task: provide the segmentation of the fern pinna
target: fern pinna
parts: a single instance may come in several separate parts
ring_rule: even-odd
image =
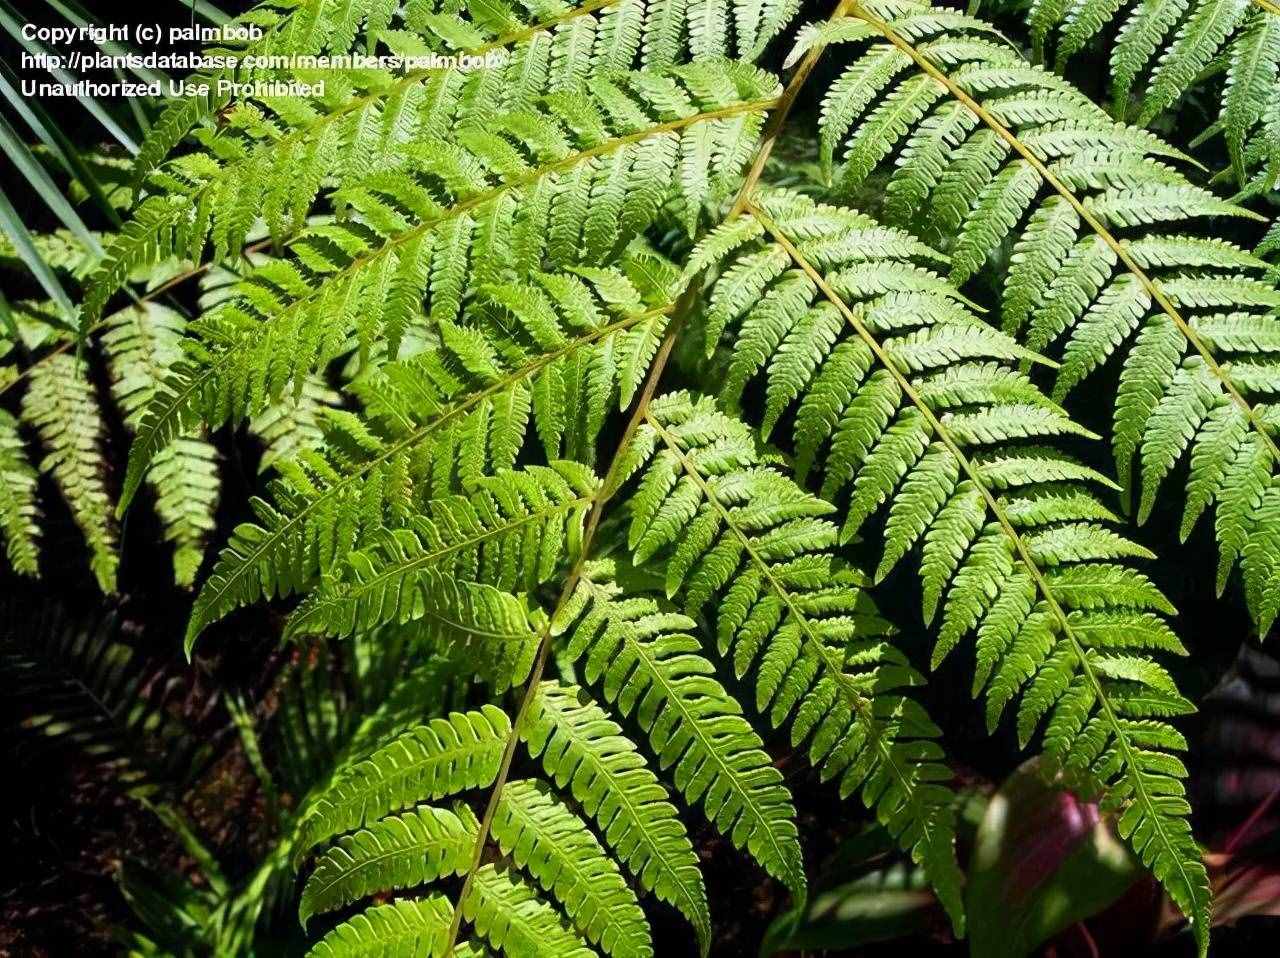
[[[787,88],[750,61],[795,13],[791,3],[621,3],[515,7],[310,1],[260,13],[277,47],[506,50],[494,71],[372,74],[324,99],[235,104],[217,128],[195,106],[171,115],[140,167],[141,205],[99,270],[88,313],[106,305],[131,266],[176,252],[199,259],[239,253],[260,213],[272,240],[254,271],[189,326],[182,355],[145,407],[125,482],[125,504],[174,437],[252,419],[342,362],[346,406],[312,407],[322,443],[275,460],[278,476],[231,538],[195,601],[187,643],[238,606],[298,595],[285,632],[364,641],[396,629],[481,686],[454,710],[426,700],[420,722],[350,763],[305,801],[290,840],[304,878],[301,918],[325,925],[312,953],[652,955],[653,945],[636,890],[674,906],[709,950],[713,915],[680,803],[700,808],[714,828],[801,899],[807,884],[793,799],[758,729],[774,725],[844,797],[857,794],[927,874],[958,933],[964,925],[949,773],[936,725],[908,692],[923,683],[872,603],[873,582],[918,553],[928,620],[939,610],[935,663],[972,632],[991,725],[1016,702],[1018,731],[1103,798],[1124,833],[1207,943],[1208,888],[1183,797],[1182,739],[1167,720],[1190,709],[1151,651],[1182,654],[1163,594],[1130,563],[1150,554],[1120,534],[1101,496],[1110,482],[1061,448],[1095,441],[1017,367],[1054,364],[980,319],[954,285],[979,268],[1000,233],[968,216],[980,193],[998,210],[1038,187],[1045,160],[999,175],[1007,142],[965,98],[931,113],[953,88],[931,73],[906,78],[855,126],[924,40],[995,87],[1043,85],[1007,108],[1045,126],[1038,150],[1092,159],[1082,177],[1154,177],[1147,193],[1113,198],[1115,208],[1234,210],[1148,160],[1165,147],[1144,131],[1089,125],[1099,113],[1062,81],[1023,65],[976,20],[906,2],[883,7],[894,28],[850,0],[802,36]],[[841,180],[851,190],[919,123],[884,210],[932,238],[960,229],[950,262],[916,239],[849,210],[762,188],[768,156],[799,92],[830,42],[887,38],[834,83],[822,124],[826,162],[853,130]],[[690,330],[728,357],[730,386],[716,398],[665,387],[668,363]],[[873,577],[860,572],[851,539],[879,515],[887,546]],[[792,423],[791,457],[761,445],[780,423]],[[161,163],[160,156],[194,125],[195,151]],[[755,422],[740,394],[758,381],[764,414]],[[330,913],[392,893],[335,925]],[[515,689],[513,717],[493,703]],[[553,649],[562,678],[545,677]]]
[[[1119,23],[1110,52],[1112,111],[1119,120],[1131,115],[1145,127],[1208,76],[1223,72],[1219,118],[1199,139],[1219,134],[1226,142],[1236,179],[1255,193],[1274,189],[1280,158],[1280,113],[1276,112],[1276,94],[1280,84],[1280,7],[1270,0],[1203,0],[1129,4],[1107,0],[1033,0],[1026,14],[1036,55],[1043,58],[1050,37],[1059,71],[1114,23]],[[1138,91],[1136,108],[1130,104]]]
[[[1267,399],[1277,391],[1272,352],[1280,297],[1258,258],[1197,228],[1208,218],[1252,216],[1191,182],[1161,157],[1177,161],[1181,154],[1149,133],[1115,123],[1063,80],[1026,63],[981,21],[908,1],[858,8],[841,24],[806,30],[799,51],[816,42],[870,43],[832,86],[824,103],[822,142],[828,163],[843,149],[836,191],[849,193],[893,156],[896,164],[885,190],[885,214],[893,222],[919,226],[927,237],[953,236],[951,278],[961,284],[977,272],[1012,230],[1015,242],[1004,273],[1003,326],[1035,351],[1062,343],[1053,395],[1062,400],[1117,353],[1124,359],[1111,436],[1121,483],[1139,487],[1138,519],[1145,520],[1178,460],[1189,459],[1182,530],[1184,539],[1211,504],[1220,548],[1219,592],[1240,559],[1247,599],[1263,636],[1276,618],[1280,560],[1272,542],[1277,498],[1275,416]]]

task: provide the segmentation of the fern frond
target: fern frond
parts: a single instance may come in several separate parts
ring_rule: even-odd
[[[196,322],[188,360],[176,366],[148,410],[132,452],[121,501],[129,502],[147,462],[170,437],[200,421],[213,425],[250,417],[346,350],[354,334],[365,356],[375,342],[385,342],[393,357],[401,329],[418,317],[424,299],[432,326],[457,321],[469,285],[531,277],[512,267],[548,259],[554,266],[595,265],[648,225],[669,193],[679,197],[682,214],[692,228],[717,181],[733,176],[741,164],[741,143],[753,140],[777,86],[772,76],[734,63],[675,66],[662,74],[636,73],[546,102],[541,111],[509,113],[486,124],[483,138],[464,125],[452,140],[405,148],[405,168],[380,170],[335,197],[360,218],[311,227],[292,243],[293,258],[270,261],[245,280],[239,296]],[[592,214],[606,216],[604,232],[590,230]],[[604,246],[585,247],[581,238],[603,237]]]
[[[579,285],[572,276],[545,274],[544,286],[573,290],[548,312],[544,301],[529,295],[522,304],[507,295],[497,316],[483,311],[497,308],[496,300],[484,297],[473,325],[449,328],[440,346],[412,359],[387,364],[351,388],[365,401],[367,419],[330,412],[327,425],[330,441],[323,451],[304,451],[296,461],[277,463],[280,478],[271,485],[272,501],[252,500],[257,522],[239,525],[197,598],[187,634],[188,645],[209,624],[235,608],[268,596],[292,594],[335,568],[350,550],[366,546],[371,533],[385,526],[404,527],[412,501],[422,505],[478,483],[480,476],[514,466],[532,415],[543,439],[573,433],[562,401],[534,402],[535,393],[566,398],[566,384],[572,384],[579,423],[598,429],[604,418],[588,412],[631,401],[666,326],[668,308],[637,309],[634,288],[621,273],[609,270],[596,273]],[[501,325],[507,316],[524,317],[508,332]],[[525,322],[539,330],[536,337],[524,330]],[[564,481],[546,472],[546,483]],[[622,290],[622,303],[615,302],[614,289]],[[478,503],[482,515],[493,507]]]
[[[711,934],[705,888],[688,835],[663,787],[632,743],[602,709],[577,689],[545,681],[537,690],[525,722],[518,731],[534,757],[540,757],[546,773],[561,789],[567,787],[584,812],[596,821],[607,844],[646,890],[676,907],[693,926],[704,954]]]
[[[760,195],[753,211],[766,237],[736,250],[723,275],[733,276],[735,264],[759,262],[760,245],[771,246],[792,264],[768,279],[756,302],[729,315],[731,329],[759,331],[750,369],[795,412],[794,443],[825,474],[824,489],[848,499],[843,537],[850,538],[875,514],[885,519],[879,579],[918,548],[926,620],[941,610],[934,665],[969,634],[976,634],[978,669],[973,693],[986,692],[988,723],[993,727],[1018,697],[1017,728],[1024,745],[1041,727],[1044,750],[1056,763],[1097,782],[1135,849],[1191,921],[1203,948],[1208,928],[1208,881],[1186,817],[1182,764],[1168,752],[1185,747],[1182,738],[1163,718],[1191,710],[1162,666],[1144,654],[1148,648],[1186,654],[1158,613],[1169,603],[1124,560],[1151,554],[1109,528],[1112,517],[1095,492],[1108,481],[1053,448],[1058,436],[1089,436],[1015,369],[1024,350],[982,322],[926,268],[902,253],[876,256],[865,217],[788,193]],[[741,460],[742,436],[733,444],[709,445],[710,473]],[[708,414],[685,411],[691,436],[706,436]],[[813,524],[795,502],[787,513],[797,530]],[[1114,578],[1124,586],[1105,592],[1089,585]],[[836,238],[849,253],[829,255]]]
[[[91,568],[103,592],[115,591],[118,560],[116,532],[112,518],[112,507],[104,477],[106,467],[102,446],[104,430],[95,389],[73,356],[64,353],[53,356],[31,369],[28,389],[22,401],[22,419],[37,431],[45,452],[39,469],[52,475],[89,547]]]
[[[1158,158],[1176,154],[1148,133],[1116,124],[1061,79],[1025,64],[1013,48],[982,39],[988,28],[980,21],[961,17],[957,29],[939,34],[929,6],[905,1],[886,22],[864,6],[854,10],[874,51],[893,48],[915,66],[906,79],[926,77],[939,96],[935,117],[956,104],[975,120],[956,142],[953,158],[917,168],[905,161],[889,180],[917,199],[912,215],[958,237],[951,279],[961,283],[977,269],[1008,232],[1016,236],[1004,294],[1007,327],[1035,351],[1065,340],[1054,397],[1060,399],[1117,353],[1125,357],[1112,437],[1121,481],[1128,489],[1135,453],[1141,466],[1139,518],[1145,518],[1171,465],[1199,448],[1206,469],[1188,489],[1186,531],[1208,503],[1219,513],[1220,588],[1249,537],[1265,535],[1249,517],[1258,500],[1256,477],[1264,467],[1239,466],[1226,483],[1222,474],[1238,449],[1249,463],[1280,462],[1280,450],[1260,399],[1271,395],[1260,341],[1280,300],[1273,284],[1257,275],[1262,263],[1231,245],[1180,231],[1202,217],[1248,215],[1197,186]],[[846,164],[843,187],[849,189],[895,152],[905,157],[931,132],[925,111],[909,123],[882,129],[873,110],[849,140],[849,157],[868,155],[872,161]],[[1218,405],[1244,436],[1234,446],[1206,424]],[[1262,633],[1272,625],[1255,603],[1253,614]],[[1199,329],[1226,331],[1221,343]],[[1238,327],[1252,330],[1241,338],[1230,335]]]
[[[173,543],[175,578],[179,585],[191,586],[203,558],[205,541],[212,529],[220,484],[216,464],[216,452],[208,442],[197,436],[179,436],[158,454],[147,477],[156,494],[156,509],[164,526],[165,539]],[[111,371],[113,395],[130,429],[136,428],[146,405],[153,399],[155,387],[181,355],[180,341],[186,326],[185,318],[172,310],[151,303],[120,310],[110,318],[100,340]]]
[[[689,633],[697,624],[686,616],[662,611],[653,599],[626,594],[613,582],[608,564],[591,564],[586,570],[556,629],[570,629],[565,656],[581,664],[583,677],[625,716],[634,713],[663,769],[673,769],[675,784],[692,804],[701,801],[718,830],[752,855],[767,872],[785,883],[797,900],[804,899],[806,884],[791,795],[738,705],[714,677],[714,666],[700,655],[700,642]]]
[[[777,725],[789,720],[794,747],[809,741],[808,756],[824,780],[839,777],[842,796],[858,791],[897,840],[924,865],[957,927],[962,927],[959,871],[955,859],[949,771],[935,741],[940,731],[917,704],[899,692],[923,680],[884,638],[888,628],[867,600],[856,577],[836,563],[828,551],[837,539],[837,528],[824,518],[833,508],[763,464],[748,427],[717,412],[710,400],[677,393],[655,399],[626,456],[629,470],[648,464],[631,502],[630,543],[637,563],[664,556],[668,594],[679,595],[692,614],[717,601],[716,629],[720,654],[731,655],[737,675],[755,674],[757,707]]]
[[[33,576],[38,574],[39,510],[36,497],[38,475],[28,460],[18,421],[6,411],[0,409],[0,530],[3,534],[8,561],[14,570],[22,575]]]
[[[532,875],[543,889],[553,894],[580,932],[611,958],[648,958],[654,954],[649,927],[632,890],[628,887],[618,867],[576,813],[553,794],[546,784],[533,779],[507,783],[503,791],[492,825],[493,838],[518,867]]]

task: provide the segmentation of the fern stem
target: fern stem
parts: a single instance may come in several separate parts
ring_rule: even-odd
[[[616,490],[622,456],[647,413],[682,326],[697,298],[702,272],[688,280],[673,309],[673,318],[651,367],[641,392],[634,402],[632,415],[616,448],[585,527],[579,554],[567,576],[552,614],[543,630],[533,668],[527,681],[504,752],[497,777],[481,820],[472,859],[458,896],[444,953],[447,958],[452,958],[463,919],[462,905],[478,871],[504,785],[509,776],[523,721],[531,706],[549,657],[552,624],[570,599],[580,579],[605,507]],[[732,220],[750,208],[750,200],[778,137],[800,92],[825,50],[815,47],[797,67],[782,94],[767,107],[770,115],[751,165],[724,221]],[[829,18],[834,21],[846,15],[855,0],[841,0]]]
[[[1274,15],[1280,15],[1280,6],[1270,0],[1253,0],[1254,4],[1264,10]]]
[[[1125,768],[1139,802],[1154,812],[1148,816],[1162,843],[1178,866],[1183,881],[1189,890],[1196,885],[1183,869],[1177,847],[1161,826],[1161,817],[1154,813],[1158,803],[1148,791],[1130,741],[1092,665],[1084,645],[1075,634],[1067,615],[1023,538],[1009,518],[1006,511],[984,481],[978,469],[878,340],[836,291],[766,213],[752,206],[751,212],[846,320],[926,421],[932,432],[955,458],[967,477],[980,492],[989,510],[1007,537],[1068,642],[1125,757]],[[1197,928],[1197,935],[1208,931]]]
[[[878,31],[894,46],[909,57],[927,75],[945,87],[949,94],[968,109],[1025,160],[1073,209],[1094,232],[1115,254],[1144,289],[1169,317],[1242,411],[1270,451],[1275,461],[1280,461],[1280,449],[1251,404],[1246,400],[1230,377],[1159,285],[1138,263],[1129,252],[1126,245],[1115,237],[1062,180],[1057,177],[1040,158],[1011,131],[891,26],[868,11],[854,0],[850,13]]]

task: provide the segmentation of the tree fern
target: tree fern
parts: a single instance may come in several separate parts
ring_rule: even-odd
[[[1261,599],[1280,576],[1280,559],[1266,545],[1267,530],[1254,519],[1265,489],[1274,482],[1276,446],[1267,397],[1276,390],[1267,351],[1280,294],[1257,274],[1261,263],[1232,244],[1186,232],[1165,232],[1167,222],[1187,231],[1193,219],[1247,214],[1192,183],[1157,157],[1179,154],[1148,133],[1113,123],[1063,80],[1025,64],[1012,48],[986,40],[989,27],[968,17],[942,23],[929,7],[908,2],[894,4],[883,19],[861,7],[837,30],[811,30],[799,47],[827,40],[875,41],[866,56],[895,58],[900,74],[861,81],[857,62],[833,88],[825,107],[827,142],[847,142],[840,188],[849,192],[897,149],[899,162],[886,190],[886,214],[895,221],[925,225],[937,236],[956,233],[950,278],[962,283],[978,269],[1008,232],[1016,237],[1005,283],[1003,325],[1036,351],[1065,340],[1053,395],[1060,400],[1117,352],[1125,357],[1112,437],[1121,480],[1128,489],[1134,455],[1139,461],[1140,519],[1147,517],[1164,478],[1179,459],[1191,458],[1183,537],[1208,505],[1215,504],[1220,547],[1219,590],[1239,557],[1247,551],[1246,592],[1261,633],[1268,631],[1275,614]],[[884,94],[884,105],[864,115],[868,82]],[[904,123],[892,119],[902,109],[911,113]]]
[[[851,538],[873,514],[886,515],[879,579],[918,546],[926,617],[942,612],[933,658],[935,665],[971,632],[977,639],[975,694],[986,690],[989,726],[1017,699],[1017,728],[1024,745],[1040,726],[1044,750],[1055,762],[1098,783],[1125,836],[1188,917],[1204,949],[1207,945],[1209,884],[1188,822],[1181,761],[1170,753],[1186,745],[1164,718],[1191,709],[1163,668],[1144,651],[1186,652],[1158,613],[1171,611],[1166,599],[1125,560],[1151,555],[1107,526],[1114,520],[1094,491],[1107,480],[1054,448],[1058,436],[1088,436],[1014,368],[1026,351],[970,313],[959,295],[925,265],[909,237],[887,232],[865,216],[789,194],[765,194],[751,214],[757,226],[737,229],[734,246],[715,234],[703,245],[704,255],[729,257],[721,266],[728,296],[734,296],[747,270],[757,274],[757,295],[721,309],[722,321],[739,332],[735,358],[742,379],[764,374],[772,408],[793,408],[797,458],[824,474],[824,490],[847,500],[842,537]],[[730,445],[712,410],[684,403],[672,409],[682,430],[663,425],[673,456],[706,445],[710,461],[698,471],[713,477],[736,466],[745,437]],[[711,550],[705,575],[723,575],[723,561]],[[643,517],[656,525],[663,513],[649,511]]]

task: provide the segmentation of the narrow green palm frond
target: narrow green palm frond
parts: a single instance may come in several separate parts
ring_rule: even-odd
[[[22,401],[22,418],[38,432],[45,454],[39,469],[52,475],[89,547],[91,569],[104,592],[114,592],[118,560],[116,532],[112,516],[112,506],[104,479],[105,463],[102,445],[104,428],[94,387],[72,355],[60,354],[32,368],[28,389]]]
[[[701,802],[717,829],[739,847],[749,852],[767,872],[784,883],[798,900],[804,898],[806,885],[793,804],[788,789],[738,705],[714,677],[714,666],[699,654],[702,646],[690,632],[697,624],[682,614],[662,610],[652,598],[627,594],[612,581],[612,567],[607,563],[589,563],[573,597],[562,612],[556,631],[570,630],[565,655],[581,665],[583,677],[625,716],[634,713],[663,769],[673,769],[674,783],[691,803]]]
[[[710,939],[710,924],[705,887],[688,834],[666,792],[633,743],[623,735],[620,727],[581,690],[549,681],[538,687],[524,724],[517,730],[534,757],[540,757],[548,777],[560,788],[567,788],[584,813],[598,823],[602,838],[646,890],[676,907],[693,926],[704,955]]]
[[[677,66],[658,74],[636,73],[546,100],[541,110],[504,113],[485,124],[484,135],[464,123],[443,139],[405,146],[403,167],[374,171],[363,181],[334,195],[360,218],[311,227],[292,243],[293,258],[268,261],[244,282],[238,296],[193,323],[187,359],[176,366],[149,407],[132,450],[121,501],[127,505],[151,459],[172,436],[202,421],[212,425],[248,418],[345,351],[353,334],[365,355],[380,343],[393,355],[406,324],[418,321],[423,300],[433,327],[457,321],[469,287],[531,278],[520,266],[548,260],[558,267],[592,265],[618,249],[656,216],[660,203],[674,192],[691,228],[713,191],[736,173],[777,88],[774,78],[736,62]]]
[[[977,633],[976,694],[986,691],[988,724],[993,728],[1016,700],[1018,736],[1025,745],[1040,728],[1043,751],[1058,765],[1099,785],[1126,838],[1191,921],[1202,947],[1207,943],[1209,895],[1206,873],[1187,818],[1183,764],[1171,752],[1185,748],[1184,739],[1164,718],[1192,710],[1165,669],[1145,652],[1186,653],[1160,614],[1173,612],[1164,596],[1128,562],[1151,554],[1113,530],[1114,518],[1096,493],[1111,483],[1055,448],[1062,436],[1089,436],[1015,368],[1026,351],[972,314],[956,292],[909,250],[910,237],[886,233],[862,215],[783,192],[758,197],[756,238],[735,248],[721,274],[733,290],[745,269],[759,274],[758,295],[725,312],[747,379],[764,374],[766,393],[782,410],[794,410],[794,442],[798,456],[824,475],[824,490],[845,506],[844,538],[851,538],[873,515],[885,516],[879,580],[918,548],[926,620],[941,612],[933,659],[935,666],[968,634]],[[695,419],[687,431],[698,437],[705,428]]]
[[[210,443],[198,436],[178,436],[157,457],[147,478],[156,495],[156,509],[164,526],[165,539],[173,543],[175,579],[179,585],[191,586],[203,558],[206,538],[213,528],[219,487],[216,452]],[[129,428],[135,428],[164,373],[181,355],[180,341],[186,324],[182,315],[153,302],[120,310],[110,318],[100,341],[112,376],[111,390]]]
[[[276,463],[280,477],[270,485],[271,501],[252,500],[256,522],[239,525],[196,600],[187,634],[188,645],[212,622],[236,608],[264,597],[291,595],[330,571],[353,550],[365,547],[375,530],[404,527],[417,506],[475,487],[481,476],[514,466],[532,417],[547,449],[551,438],[571,434],[563,397],[577,397],[571,412],[599,429],[605,408],[630,402],[666,328],[668,307],[645,310],[633,285],[618,271],[601,269],[580,280],[572,274],[544,274],[539,284],[554,291],[551,304],[528,288],[522,302],[512,295],[499,310],[497,299],[481,294],[468,326],[446,327],[439,347],[411,359],[389,363],[351,387],[365,404],[365,418],[337,412],[327,413],[328,444],[320,451],[306,450],[295,460]]]
[[[793,747],[808,742],[808,757],[824,779],[838,778],[842,797],[858,791],[898,842],[924,865],[957,927],[963,928],[949,771],[936,741],[940,732],[921,707],[900,692],[924,681],[886,638],[888,627],[865,596],[858,577],[832,559],[838,529],[824,517],[833,509],[763,462],[748,427],[716,411],[711,400],[677,393],[656,399],[627,456],[630,469],[648,464],[631,502],[630,544],[638,564],[662,556],[668,594],[680,598],[692,614],[716,602],[715,626],[721,655],[730,655],[738,677],[754,674],[757,707],[777,725],[790,721]]]
[[[1024,63],[1015,49],[983,40],[987,26],[961,17],[962,30],[936,31],[929,7],[902,0],[888,22],[860,6],[845,39],[875,40],[866,56],[896,56],[903,79],[875,81],[886,105],[865,114],[860,107],[847,114],[829,99],[826,113],[842,116],[843,128],[827,127],[835,142],[847,142],[841,186],[848,191],[896,154],[897,163],[886,190],[888,216],[896,222],[928,224],[939,238],[954,235],[951,279],[959,284],[976,272],[1009,234],[1015,238],[1005,283],[1004,327],[1036,351],[1064,342],[1053,396],[1061,400],[1117,353],[1124,358],[1112,437],[1121,482],[1141,488],[1138,519],[1146,519],[1165,477],[1182,458],[1191,461],[1183,535],[1210,504],[1216,506],[1220,590],[1240,555],[1252,556],[1243,578],[1255,620],[1264,635],[1275,616],[1256,598],[1280,585],[1280,557],[1267,547],[1257,508],[1267,488],[1275,487],[1280,459],[1269,400],[1280,386],[1270,353],[1280,296],[1273,283],[1258,275],[1263,264],[1234,245],[1192,232],[1192,220],[1246,213],[1194,184],[1157,157],[1175,152],[1146,132],[1114,123],[1063,80]],[[899,123],[888,118],[889,105],[911,100],[913,112]],[[868,93],[835,84],[832,97],[865,101]]]
[[[532,875],[542,888],[553,895],[582,934],[611,958],[652,958],[653,948],[646,918],[620,870],[579,816],[542,781],[522,780],[506,784],[492,826],[493,839],[520,869]]]
[[[28,458],[17,420],[6,411],[0,410],[0,531],[3,535],[9,565],[21,575],[34,576],[38,574],[40,528],[38,522],[40,514],[36,496],[38,476]]]
[[[1272,167],[1280,157],[1280,143],[1265,125],[1265,116],[1280,89],[1280,9],[1268,0],[1154,0],[1130,3],[1126,0],[1034,0],[1027,13],[1037,54],[1042,57],[1051,40],[1059,69],[1111,26],[1116,25],[1110,57],[1113,112],[1120,119],[1136,114],[1138,124],[1147,125],[1215,72],[1210,68],[1224,61],[1226,68],[1217,131],[1224,134],[1238,181],[1244,184],[1253,164],[1247,162],[1247,142],[1254,133],[1267,140],[1265,164]]]

